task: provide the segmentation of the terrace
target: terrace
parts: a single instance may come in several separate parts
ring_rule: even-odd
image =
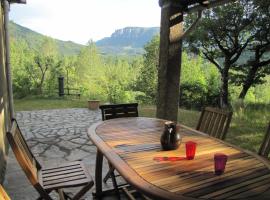
[[[115,134],[115,137],[106,135],[106,122],[102,122],[102,117],[100,111],[83,108],[60,109],[33,111],[21,111],[14,113],[9,63],[9,61],[3,62],[7,67],[0,72],[5,75],[1,80],[5,85],[1,90],[1,121],[2,147],[0,157],[2,163],[7,162],[4,186],[12,200],[35,199],[39,198],[39,194],[29,182],[19,165],[12,151],[7,156],[7,142],[5,138],[5,133],[10,130],[11,119],[16,118],[27,143],[41,165],[54,164],[58,165],[65,162],[79,160],[84,162],[95,180],[95,186],[87,192],[83,199],[101,198],[106,199],[118,199],[117,193],[109,194],[102,198],[102,189],[109,190],[116,189],[112,179],[102,185],[99,177],[103,154],[109,161],[109,166],[106,159],[102,169],[104,175],[109,170],[116,169],[124,178],[130,184],[137,190],[148,196],[140,196],[140,198],[150,199],[147,197],[164,199],[169,198],[176,199],[181,195],[187,199],[210,199],[216,195],[235,196],[235,198],[251,197],[255,195],[264,199],[269,195],[269,188],[264,186],[268,183],[270,164],[267,159],[229,144],[220,140],[225,138],[214,139],[214,135],[207,136],[199,127],[195,130],[181,125],[181,133],[184,137],[183,141],[188,143],[188,139],[198,140],[199,145],[197,167],[190,166],[186,159],[175,168],[164,166],[162,161],[168,161],[166,156],[159,157],[160,144],[157,148],[157,137],[151,136],[144,141],[132,136],[131,132],[138,131],[144,137],[143,133],[149,131],[150,135],[160,130],[159,126],[155,126],[145,118],[137,118],[132,122],[124,118],[115,127],[114,120],[107,122],[110,131]],[[156,113],[155,124],[161,124],[156,118],[178,122],[179,88],[182,45],[182,39],[195,28],[203,10],[230,2],[230,0],[214,0],[210,1],[194,0],[159,0],[162,15],[161,22],[160,54],[158,78],[158,89]],[[215,151],[220,149],[227,153],[231,159],[228,165],[228,174],[221,178],[213,177],[212,168],[212,161],[208,155]],[[193,13],[198,12],[197,20],[184,32],[183,27],[183,14]],[[214,130],[219,124],[223,123],[221,118],[215,117],[214,121],[203,126],[212,126]],[[196,178],[203,183],[202,177],[206,179],[206,183],[211,185],[210,189],[200,185],[196,185]],[[191,167],[172,176],[172,171],[181,169],[180,165]],[[240,162],[247,164],[238,169],[234,168],[234,163]],[[193,127],[198,119],[186,119]],[[144,113],[139,116],[154,117],[152,113]],[[51,193],[52,199],[57,199],[58,195],[55,191]],[[173,158],[180,158],[177,153],[168,153]],[[3,0],[5,13],[8,8],[8,2]],[[188,193],[195,186],[199,189],[194,193]],[[127,137],[125,143],[121,144],[121,137]],[[131,162],[129,158],[125,160],[125,153],[132,157]],[[8,1],[12,3],[26,3],[23,1]],[[162,173],[158,174],[154,171],[159,167]],[[154,175],[160,176],[161,181],[155,180]],[[10,48],[8,42],[1,49]],[[229,142],[233,142],[234,136],[229,136]],[[139,142],[149,146],[141,148]],[[73,189],[67,189],[66,193],[73,193]],[[210,147],[200,142],[212,143]],[[128,197],[121,193],[121,200]],[[126,131],[128,136],[118,134]],[[180,180],[174,178],[182,173]],[[173,179],[173,183],[167,181],[168,177]],[[171,190],[170,184],[178,186]],[[161,158],[160,163],[156,163],[156,158]],[[147,157],[149,152],[152,153],[148,161]],[[4,165],[0,164],[0,169],[5,169]],[[147,173],[141,168],[145,165]],[[184,175],[191,179],[187,182]],[[217,187],[219,194],[213,191]],[[8,52],[3,60],[8,59]],[[136,120],[138,127],[133,127]],[[163,167],[170,170],[164,172]],[[213,185],[219,180],[220,184]],[[95,190],[96,196],[91,195]],[[88,130],[89,127],[98,128]],[[254,161],[256,167],[251,166]],[[245,173],[249,179],[244,178]],[[265,141],[270,140],[266,136]],[[124,162],[129,164],[120,165]],[[146,129],[139,129],[141,126]],[[200,114],[196,113],[196,118]],[[130,130],[125,129],[130,126]],[[98,142],[102,138],[103,142]],[[253,175],[258,175],[258,179]],[[120,182],[125,182],[122,178]],[[134,180],[139,180],[136,184]]]

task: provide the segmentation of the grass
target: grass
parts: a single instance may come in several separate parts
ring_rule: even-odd
[[[68,99],[64,99],[56,98],[52,99],[36,98],[28,98],[26,99],[15,100],[14,102],[14,106],[16,111],[22,111],[41,110],[57,109],[74,108],[82,108],[87,107],[87,103],[86,100],[82,100],[76,99],[77,100]]]
[[[257,152],[261,143],[266,130],[267,124],[270,120],[270,105],[251,104],[243,108],[239,107],[234,109],[234,113],[230,128],[227,136],[226,141],[241,147],[252,151]],[[87,106],[86,100],[82,99],[81,100],[77,99],[76,100],[68,99],[60,99],[28,98],[30,99],[15,100],[15,111],[32,110],[43,110],[54,109],[77,108],[86,108]],[[200,113],[200,112],[191,110],[179,109],[179,117],[178,115],[179,122],[186,125],[194,128],[196,126]],[[139,109],[140,116],[151,117],[155,117],[155,107],[142,105]]]

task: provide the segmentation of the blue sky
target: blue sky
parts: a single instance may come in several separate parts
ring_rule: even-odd
[[[63,40],[70,40],[78,43],[85,44],[90,39],[97,40],[110,35],[114,32],[114,30],[128,26],[153,27],[160,25],[160,8],[158,4],[158,0],[27,0],[27,5],[22,5],[12,4],[11,6],[10,19],[19,24],[33,30],[51,37]]]

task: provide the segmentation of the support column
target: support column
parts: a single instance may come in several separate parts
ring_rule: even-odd
[[[9,15],[10,5],[8,1],[6,0],[3,1],[4,5],[4,19],[5,37],[5,45],[6,49],[5,53],[6,69],[6,74],[8,90],[8,103],[9,107],[10,119],[14,118],[15,118],[14,106],[13,97],[12,79],[11,70],[10,54],[10,50],[9,31],[9,26],[8,28],[9,20]],[[8,125],[11,126],[11,123]],[[8,120],[10,121],[12,120]]]
[[[178,110],[179,104],[179,92],[181,64],[182,44],[182,40],[180,39],[183,34],[183,16],[182,14],[184,9],[181,5],[172,0],[160,0],[161,12],[160,42],[159,66],[158,71],[158,83],[157,106],[157,112],[156,114],[157,118],[167,119],[168,120],[177,121]]]

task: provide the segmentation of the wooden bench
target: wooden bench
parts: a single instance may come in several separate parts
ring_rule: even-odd
[[[73,96],[77,96],[80,100],[81,93],[79,92],[80,90],[79,89],[69,88],[65,88],[66,91],[67,89],[67,93],[63,95]],[[71,91],[75,91],[76,92],[71,92]]]

